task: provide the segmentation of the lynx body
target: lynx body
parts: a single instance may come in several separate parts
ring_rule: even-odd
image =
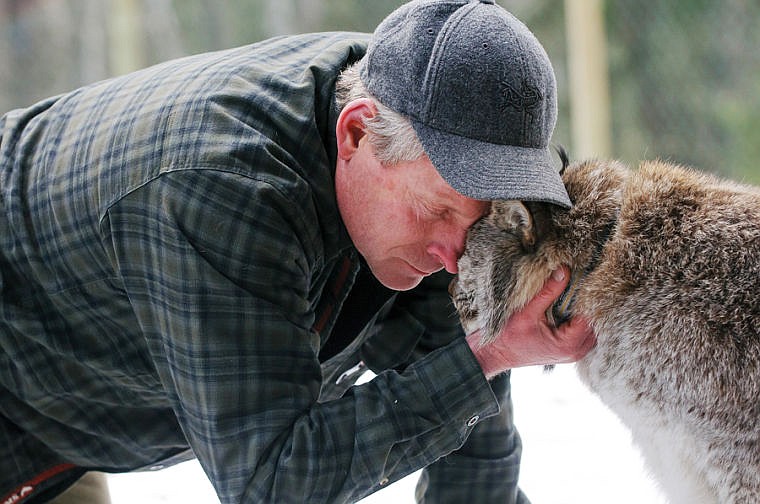
[[[508,317],[536,294],[552,270],[566,263],[573,276],[565,296],[547,316],[552,324],[570,313],[585,316],[596,333],[598,344],[576,367],[581,378],[628,427],[661,488],[673,504],[731,504],[760,502],[760,229],[760,190],[662,162],[645,162],[635,172],[616,162],[593,161],[573,165],[564,170],[563,179],[574,206],[570,211],[542,203],[495,202],[490,213],[471,228],[452,293],[466,331],[482,328],[484,345],[493,339]]]

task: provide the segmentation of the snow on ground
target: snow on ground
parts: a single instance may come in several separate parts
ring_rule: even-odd
[[[641,458],[631,444],[629,433],[609,410],[579,382],[571,365],[557,367],[552,373],[544,373],[540,367],[513,370],[512,383],[516,422],[523,440],[523,458],[520,485],[534,504],[662,504],[666,503],[645,472]],[[212,488],[197,462],[193,461],[155,472],[111,475],[109,479],[113,504],[219,504]],[[362,504],[412,504],[417,474],[414,474],[361,501]]]

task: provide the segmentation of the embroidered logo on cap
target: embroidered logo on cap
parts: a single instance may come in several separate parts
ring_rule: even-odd
[[[504,104],[508,107],[514,108],[521,111],[528,111],[534,109],[539,106],[543,98],[539,89],[525,81],[523,81],[519,90],[515,88],[512,84],[502,80],[502,93],[505,98]]]

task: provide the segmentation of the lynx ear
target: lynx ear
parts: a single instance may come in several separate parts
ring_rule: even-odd
[[[537,241],[537,235],[532,214],[526,206],[520,201],[502,201],[493,203],[491,215],[495,225],[499,228],[507,230],[519,237],[523,248],[527,250],[533,250]]]

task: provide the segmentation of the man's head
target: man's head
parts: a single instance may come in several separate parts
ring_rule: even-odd
[[[364,59],[339,78],[338,162],[336,184],[339,206],[351,238],[376,275],[388,288],[403,289],[413,288],[424,275],[443,268],[456,273],[456,260],[462,252],[467,228],[488,210],[488,200],[510,199],[546,201],[569,207],[570,202],[552,161],[549,143],[556,119],[556,88],[553,71],[543,48],[524,25],[492,2],[456,0],[414,0],[395,11],[377,28]]]
[[[375,277],[388,288],[405,291],[414,287],[426,276],[442,269],[456,273],[458,258],[463,254],[467,229],[488,211],[490,203],[466,197],[456,191],[444,180],[424,153],[412,160],[399,160],[395,162],[382,162],[366,126],[367,122],[377,118],[378,112],[375,102],[368,98],[350,101],[341,111],[336,128],[338,155],[335,178],[336,193],[339,210],[352,241],[371,269]]]
[[[368,92],[384,105],[408,118],[427,155],[444,179],[461,194],[481,200],[518,200],[545,201],[568,207],[570,202],[555,167],[549,145],[557,115],[556,82],[551,64],[542,46],[526,26],[491,0],[414,0],[394,11],[376,29],[360,67],[360,77]]]

